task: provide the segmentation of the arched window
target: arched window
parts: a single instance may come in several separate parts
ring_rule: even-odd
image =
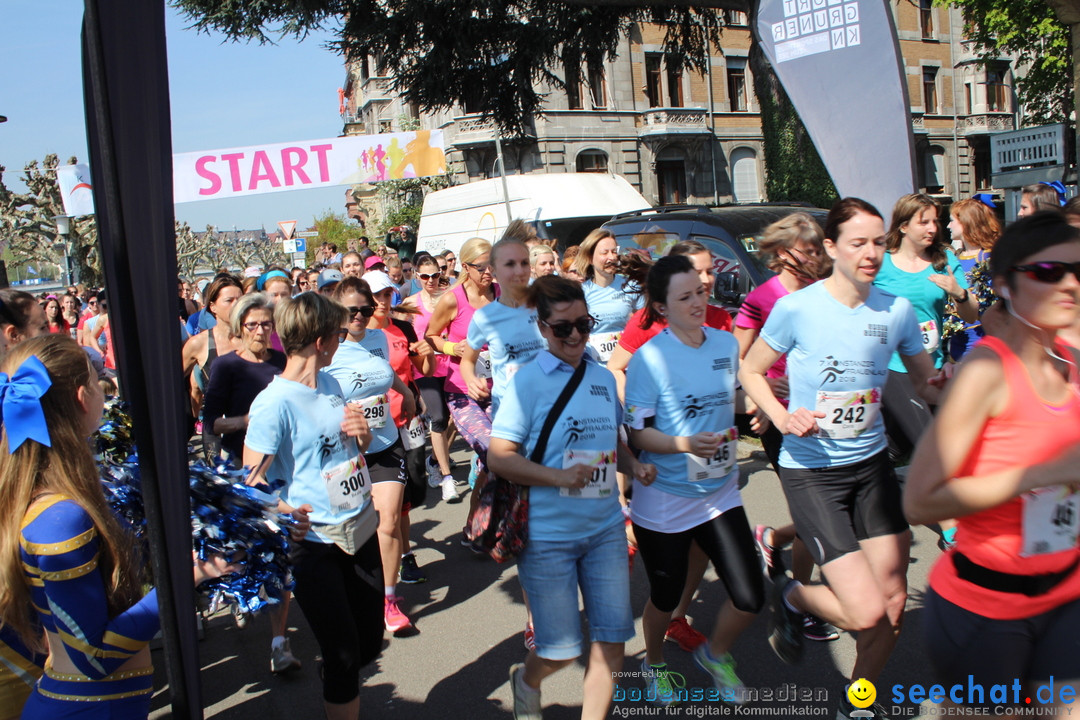
[[[590,149],[581,151],[577,156],[576,163],[577,172],[608,173],[608,156],[603,150]]]
[[[758,202],[762,200],[758,179],[758,173],[756,153],[752,148],[741,147],[734,150],[731,155],[731,172],[733,191],[735,202],[740,203]]]

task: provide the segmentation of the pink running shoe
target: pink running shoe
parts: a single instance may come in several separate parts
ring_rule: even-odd
[[[403,598],[399,596],[395,597],[387,596],[385,600],[384,616],[386,629],[392,633],[396,633],[411,627],[412,624],[408,617],[399,609],[398,604]]]

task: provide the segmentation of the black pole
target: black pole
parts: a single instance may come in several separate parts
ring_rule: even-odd
[[[86,0],[82,41],[84,89],[93,188],[112,331],[124,397],[130,403],[138,452],[155,584],[158,590],[166,666],[174,719],[202,719],[192,567],[183,385],[180,358],[180,333],[175,301],[177,271],[173,206],[170,113],[163,1]]]

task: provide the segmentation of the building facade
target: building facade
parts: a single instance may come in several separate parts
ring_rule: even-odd
[[[524,138],[501,141],[506,173],[561,172],[608,172],[622,175],[655,205],[678,203],[716,204],[767,201],[760,115],[748,60],[752,34],[744,13],[726,11],[722,46],[711,49],[708,70],[694,73],[671,63],[663,51],[664,29],[640,24],[623,41],[617,57],[596,69],[581,68],[582,81],[564,90],[544,86],[549,99],[543,115],[532,120]],[[989,133],[1016,128],[1011,65],[1007,59],[985,68],[961,35],[963,23],[957,9],[921,3],[891,3],[907,77],[920,190],[955,200],[990,188]],[[457,184],[498,176],[494,123],[459,107],[452,112],[420,115],[391,90],[392,82],[373,59],[348,64],[345,92],[344,134],[399,131],[403,118],[422,127],[444,130],[450,170]]]

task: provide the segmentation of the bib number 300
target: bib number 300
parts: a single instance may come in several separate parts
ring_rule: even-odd
[[[371,491],[370,475],[363,454],[323,471],[323,475],[330,503],[331,508],[336,515],[363,507],[368,501]]]

